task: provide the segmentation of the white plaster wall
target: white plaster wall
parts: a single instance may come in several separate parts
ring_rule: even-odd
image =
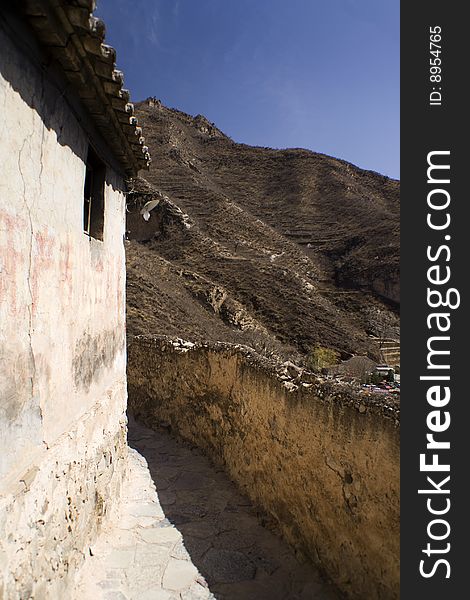
[[[125,203],[123,179],[111,168],[107,168],[104,241],[94,240],[83,233],[83,192],[88,138],[82,117],[70,107],[60,92],[4,33],[0,30],[0,104],[2,115],[0,125],[0,447],[0,574],[3,549],[4,567],[8,570],[10,555],[18,551],[18,545],[30,543],[38,533],[33,526],[21,533],[21,527],[38,517],[40,510],[35,481],[42,490],[48,478],[62,479],[67,490],[67,469],[74,468],[80,478],[77,462],[87,463],[86,474],[93,479],[88,494],[80,500],[84,517],[78,525],[82,543],[95,526],[87,520],[94,511],[96,476],[110,467],[91,456],[90,452],[118,452],[116,439],[125,439],[126,382],[125,377],[125,261],[123,244]],[[9,539],[9,547],[4,536],[13,512],[15,503],[25,511],[17,541]],[[53,506],[43,527],[61,528]],[[112,474],[106,472],[103,480],[108,486]],[[114,490],[108,489],[111,503]]]

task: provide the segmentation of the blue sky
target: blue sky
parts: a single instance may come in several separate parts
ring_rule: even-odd
[[[97,15],[104,19],[107,29],[106,41],[117,49],[117,66],[125,73],[125,84],[135,102],[154,95],[166,105],[193,114],[203,114],[237,142],[277,148],[303,147],[345,159],[363,168],[375,170],[394,178],[399,178],[399,0],[98,0]]]

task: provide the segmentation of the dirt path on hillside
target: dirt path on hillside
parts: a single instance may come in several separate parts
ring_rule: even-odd
[[[260,524],[256,511],[248,499],[240,494],[235,486],[220,469],[213,466],[206,458],[183,442],[174,438],[166,430],[153,431],[132,420],[129,425],[129,444],[146,458],[165,516],[182,534],[184,544],[194,564],[207,581],[210,590],[218,600],[336,600],[340,597],[323,581],[317,571],[311,565],[299,563],[289,546],[281,539]]]

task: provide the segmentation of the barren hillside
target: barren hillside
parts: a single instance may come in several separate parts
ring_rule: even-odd
[[[128,327],[130,333],[161,333],[195,340],[230,341],[245,344],[267,353],[305,355],[316,345],[338,349],[344,357],[362,352],[377,357],[379,349],[368,334],[398,337],[399,269],[399,183],[376,173],[362,170],[341,160],[301,149],[275,150],[236,144],[202,116],[193,117],[150,100],[135,107],[154,161],[145,179],[136,180],[128,197],[127,242],[128,280]],[[159,198],[159,205],[151,211],[148,222],[139,213],[145,203]]]

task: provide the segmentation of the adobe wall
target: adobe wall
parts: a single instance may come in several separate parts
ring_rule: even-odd
[[[336,585],[351,598],[386,600],[399,598],[399,442],[398,409],[392,401],[356,394],[348,388],[307,380],[281,380],[273,366],[239,346],[176,344],[164,339],[138,336],[129,341],[128,354],[129,409],[146,424],[155,427],[166,421],[178,434],[198,446],[217,463],[222,464],[230,476],[252,500],[274,517],[286,540],[320,566]]]
[[[117,500],[126,462],[126,396],[124,214],[125,208],[124,183],[99,136],[80,109],[78,100],[28,33],[2,20],[0,30],[0,103],[2,109],[0,155],[0,448],[0,598],[42,598],[46,587],[50,597],[64,598],[68,575],[79,562],[102,522]],[[106,207],[104,241],[93,240],[83,233],[83,196],[86,156],[90,139],[108,164],[105,197]]]

